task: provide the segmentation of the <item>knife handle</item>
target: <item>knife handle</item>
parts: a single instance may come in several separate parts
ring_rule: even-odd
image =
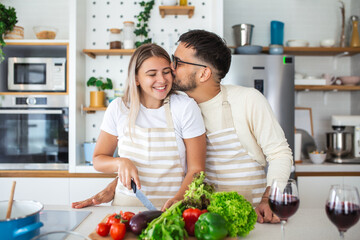
[[[133,190],[134,193],[136,193],[136,189],[137,190],[135,182],[131,179],[131,186]]]

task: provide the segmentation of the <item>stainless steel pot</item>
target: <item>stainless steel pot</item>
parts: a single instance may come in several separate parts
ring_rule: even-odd
[[[353,134],[348,132],[329,132],[331,133],[326,133],[326,139],[328,152],[331,156],[339,158],[343,157],[347,157],[352,154],[353,148]]]
[[[240,46],[251,45],[253,28],[254,28],[254,25],[250,24],[240,24],[232,26],[233,30],[234,38],[236,46],[238,47]]]

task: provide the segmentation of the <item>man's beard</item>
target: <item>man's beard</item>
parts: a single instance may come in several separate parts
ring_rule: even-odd
[[[190,91],[196,88],[197,86],[195,78],[195,73],[190,76],[189,75],[189,80],[187,84],[182,84],[180,79],[176,78],[176,75],[175,77],[172,85],[172,89],[175,90],[182,91],[187,92],[185,91]]]

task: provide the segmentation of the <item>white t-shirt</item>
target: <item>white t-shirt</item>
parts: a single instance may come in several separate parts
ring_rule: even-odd
[[[183,139],[187,139],[197,137],[205,133],[205,128],[200,109],[194,100],[186,95],[182,94],[172,94],[170,97],[170,109],[175,130],[175,133],[180,157],[183,168],[186,169],[186,151]],[[121,98],[117,98],[109,104],[105,113],[101,127],[102,130],[112,135],[117,136],[119,140],[124,136],[124,128],[128,126],[128,113],[124,111],[125,107]],[[164,105],[157,109],[149,109],[141,105],[138,116],[136,121],[136,125],[143,128],[168,128],[166,120],[165,110]]]

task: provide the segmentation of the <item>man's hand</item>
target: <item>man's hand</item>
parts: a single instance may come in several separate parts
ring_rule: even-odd
[[[257,222],[262,223],[279,223],[280,221],[279,217],[274,214],[273,213],[270,208],[268,201],[268,197],[263,197],[261,201],[257,207],[255,209],[256,214],[257,212],[258,219],[257,217]]]
[[[117,182],[118,178],[115,178],[111,183],[107,185],[107,187],[100,192],[90,198],[87,199],[82,201],[72,203],[72,208],[82,208],[90,206],[97,205],[104,203],[107,203],[113,200],[115,194],[115,190],[117,185]]]

